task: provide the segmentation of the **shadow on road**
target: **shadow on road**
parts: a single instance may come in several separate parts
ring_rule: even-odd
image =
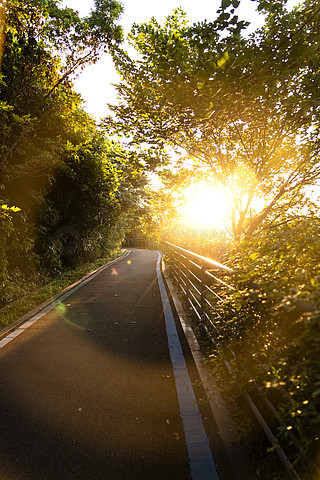
[[[64,303],[37,322],[0,352],[0,425],[0,480],[72,480],[120,480],[167,479],[188,480],[189,467],[169,356],[161,303],[155,273],[156,253],[135,251],[130,256],[106,270],[69,297]]]

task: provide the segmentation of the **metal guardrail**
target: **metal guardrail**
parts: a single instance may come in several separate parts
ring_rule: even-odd
[[[159,243],[156,239],[152,238],[131,237],[127,237],[123,245],[124,247],[133,248],[141,248],[155,250],[159,248]]]
[[[208,321],[212,328],[216,328],[210,316],[207,312],[212,306],[212,302],[207,299],[209,292],[215,298],[221,300],[221,298],[211,286],[216,282],[222,284],[228,288],[233,289],[233,287],[218,277],[216,271],[226,274],[230,274],[234,271],[230,268],[215,261],[184,249],[169,242],[165,242],[165,249],[170,261],[171,272],[174,279],[185,295],[187,303],[192,309],[199,321],[203,322],[203,326],[206,330],[208,335],[211,335],[206,325]]]
[[[236,289],[232,284],[233,269],[209,258],[200,255],[168,242],[164,242],[160,248],[159,242],[153,239],[141,238],[129,238],[124,246],[137,248],[160,249],[164,253],[174,280],[185,296],[187,307],[191,308],[197,320],[206,333],[211,342],[216,346],[221,334],[215,318],[211,314],[214,309],[215,301],[223,301],[224,292],[229,292]],[[252,375],[243,367],[243,373],[247,376],[248,383],[251,387],[251,391],[243,390],[242,394],[253,414],[287,472],[289,478],[293,480],[300,480],[299,476],[284,450],[280,445],[275,432],[277,424],[283,428],[287,428],[280,415],[263,390],[252,377]],[[310,472],[320,474],[319,470],[308,461],[297,437],[289,431],[288,436],[301,458],[304,458]],[[281,396],[291,402],[290,396],[280,385],[278,389]],[[229,345],[228,347],[231,357],[237,357]],[[232,372],[229,362],[225,360],[226,367],[231,374]],[[219,322],[223,323],[223,319],[219,314]],[[223,290],[223,295],[220,294],[221,286]]]
[[[225,292],[236,289],[232,284],[232,269],[211,259],[207,258],[166,241],[163,249],[173,279],[184,294],[187,306],[192,309],[199,323],[203,328],[213,344],[217,345],[217,339],[220,335],[219,328],[211,314],[216,300],[223,301],[220,291],[222,286]],[[253,390],[249,392],[245,390],[242,393],[252,412],[287,472],[288,476],[293,480],[300,480],[299,476],[284,450],[280,445],[275,433],[273,433],[274,425],[269,426],[267,419],[271,419],[271,424],[275,423],[287,429],[276,409],[256,382],[247,371],[243,369]],[[290,431],[288,434],[299,455],[303,458],[305,454],[297,438]],[[286,398],[290,397],[283,387],[278,387],[281,395]],[[315,466],[311,464],[305,459],[311,472],[318,471]],[[229,345],[231,357],[237,357]],[[231,372],[230,364],[225,360],[226,367]],[[221,323],[224,320],[220,317]],[[217,284],[220,288],[216,288]]]

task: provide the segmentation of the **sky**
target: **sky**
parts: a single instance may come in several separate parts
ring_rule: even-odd
[[[131,29],[133,23],[141,23],[149,21],[153,15],[159,23],[163,23],[166,17],[176,8],[181,7],[187,13],[187,17],[191,23],[201,21],[206,19],[211,22],[216,16],[216,12],[220,6],[222,0],[187,0],[121,0],[124,7],[124,12],[121,17],[120,22],[124,29],[125,36]],[[99,62],[86,68],[75,82],[74,87],[77,92],[81,94],[85,101],[85,109],[98,120],[107,115],[108,111],[107,103],[116,104],[116,91],[113,85],[118,83],[119,77],[114,67],[110,56],[104,55]],[[254,30],[263,24],[263,19],[255,13],[254,8],[255,3],[250,0],[241,0],[241,4],[237,12],[239,19],[251,20],[251,29]],[[63,0],[62,5],[72,8],[79,12],[80,16],[84,16],[88,15],[93,5],[93,0]],[[290,6],[300,2],[297,0],[289,0],[288,5]]]

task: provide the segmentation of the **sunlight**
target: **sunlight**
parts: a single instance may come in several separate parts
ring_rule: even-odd
[[[213,228],[222,229],[227,225],[230,209],[230,203],[226,192],[219,187],[210,185],[204,182],[200,182],[188,188],[185,193],[185,202],[180,211],[180,218],[182,222],[186,223],[191,227],[204,229],[205,228]]]

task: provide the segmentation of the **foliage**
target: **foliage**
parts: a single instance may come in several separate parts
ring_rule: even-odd
[[[39,287],[54,275],[59,275],[67,268],[105,256],[121,244],[125,231],[140,210],[146,182],[143,166],[154,161],[151,155],[128,152],[114,142],[109,142],[98,130],[93,120],[82,110],[82,98],[72,90],[72,81],[84,65],[96,62],[101,51],[116,51],[122,38],[122,30],[117,21],[122,10],[120,2],[113,0],[96,0],[93,9],[87,18],[82,18],[70,8],[62,8],[56,0],[14,0],[5,4],[6,24],[1,16],[1,31],[6,34],[0,77],[0,188],[1,192],[0,213],[0,252],[2,257],[0,276],[0,306],[13,301],[25,292]]]
[[[40,0],[35,2],[23,1],[7,2],[7,25],[5,30],[6,40],[2,64],[1,83],[1,102],[0,106],[1,124],[0,136],[1,148],[0,168],[2,188],[9,188],[9,192],[21,190],[26,182],[38,192],[51,174],[52,170],[61,160],[61,156],[67,142],[79,141],[79,129],[90,129],[88,117],[81,112],[79,96],[72,91],[70,81],[79,67],[96,60],[101,49],[110,48],[121,39],[121,31],[114,23],[121,10],[119,4],[113,1],[96,2],[96,9],[88,19],[81,20],[71,9],[61,9],[55,1],[48,2]],[[109,16],[109,21],[104,24],[102,20]]]
[[[122,240],[124,232],[131,217],[139,208],[138,202],[143,196],[143,192],[146,181],[139,160],[126,153],[121,147],[114,143],[107,142],[98,132],[89,143],[69,152],[69,157],[57,172],[49,190],[43,201],[41,208],[40,229],[40,235],[38,239],[37,250],[42,259],[43,267],[49,270],[59,270],[63,265],[72,266],[76,263],[91,260],[97,256],[104,256]]]
[[[237,382],[249,388],[253,378],[271,398],[276,399],[280,414],[288,428],[280,429],[279,434],[285,440],[285,444],[289,444],[293,441],[288,436],[288,431],[298,436],[309,460],[317,465],[316,450],[319,426],[320,390],[319,340],[320,296],[319,262],[320,246],[319,237],[320,227],[319,218],[292,218],[290,222],[267,229],[236,247],[229,257],[229,262],[236,271],[233,279],[236,290],[221,289],[222,300],[217,302],[212,314],[220,335],[216,337],[218,348],[211,354],[215,358],[228,358],[236,373]],[[279,404],[279,388],[284,387],[291,399],[289,403],[285,396]],[[236,354],[235,359],[229,356],[229,346]],[[245,369],[249,372],[249,377],[244,374]]]
[[[247,24],[239,20],[234,9],[240,2],[223,1],[216,20],[210,23],[203,22],[189,26],[182,11],[177,9],[161,27],[154,18],[148,23],[134,27],[129,38],[141,56],[136,62],[124,54],[116,59],[123,80],[118,87],[121,103],[113,108],[117,118],[108,120],[107,125],[112,124],[115,131],[131,137],[133,143],[139,144],[145,142],[162,147],[169,145],[193,161],[195,168],[205,168],[229,191],[232,198],[232,229],[235,236],[250,235],[268,218],[273,219],[281,212],[290,210],[295,204],[304,202],[305,186],[311,185],[320,174],[318,158],[318,98],[315,87],[319,73],[319,57],[318,46],[320,15],[317,1],[307,0],[303,7],[288,13],[285,9],[285,1],[279,1],[274,5],[260,0],[257,9],[267,14],[266,25],[247,38],[241,34]],[[260,198],[260,206],[255,200]]]
[[[136,218],[136,221],[132,224],[132,228],[127,233],[127,237],[133,237],[153,239],[158,241],[169,240],[174,226],[174,219],[176,215],[176,208],[174,199],[168,190],[163,188],[149,186],[146,188],[143,202]]]

